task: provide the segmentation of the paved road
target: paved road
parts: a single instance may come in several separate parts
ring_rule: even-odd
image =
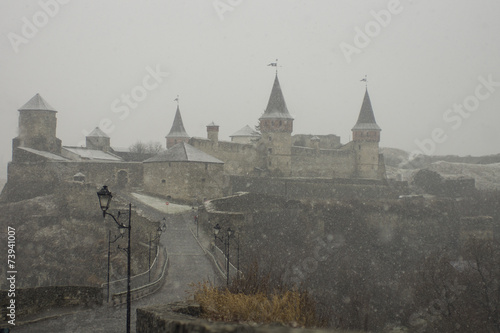
[[[189,228],[193,226],[192,212],[167,216],[167,230],[161,239],[162,246],[166,246],[170,261],[166,283],[158,292],[132,303],[132,324],[131,331],[135,333],[136,309],[150,305],[166,303],[185,299],[189,296],[190,284],[206,280],[219,281],[219,277],[215,273],[213,264],[193,236]],[[13,332],[35,332],[40,333],[51,332],[125,332],[126,320],[126,305],[118,307],[101,306],[91,310],[80,311],[73,314],[65,315],[58,318],[45,320],[13,329]],[[165,214],[140,203],[128,196],[128,200],[132,201],[133,205],[143,210],[144,214],[154,220],[161,220]]]

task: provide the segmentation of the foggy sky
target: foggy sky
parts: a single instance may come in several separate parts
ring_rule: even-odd
[[[295,117],[294,134],[338,134],[344,144],[350,140],[350,131],[357,119],[365,89],[362,78],[368,74],[368,86],[377,122],[381,128],[381,146],[399,148],[409,151],[420,149],[416,142],[426,142],[425,149],[434,154],[478,155],[499,153],[500,95],[500,42],[500,2],[492,0],[467,1],[463,0],[379,0],[302,0],[192,0],[188,1],[76,0],[11,0],[0,2],[0,104],[2,120],[0,126],[0,176],[5,176],[7,162],[11,160],[11,140],[17,135],[18,109],[37,93],[59,111],[57,136],[68,146],[81,144],[86,134],[102,123],[110,136],[112,147],[127,147],[138,140],[163,142],[171,127],[176,107],[175,97],[179,95],[181,112],[186,130],[190,136],[206,137],[206,125],[213,121],[220,126],[220,139],[229,141],[229,136],[246,125],[255,126],[267,104],[276,69],[266,65],[278,59],[280,81],[289,111]],[[471,111],[457,111],[464,102]]]

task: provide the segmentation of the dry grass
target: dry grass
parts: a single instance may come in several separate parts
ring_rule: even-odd
[[[277,323],[294,327],[314,327],[323,326],[317,319],[315,302],[309,294],[296,288],[290,288],[284,285],[281,280],[272,282],[269,274],[260,274],[257,265],[253,266],[247,273],[246,278],[234,279],[229,289],[216,287],[207,282],[194,285],[194,299],[202,306],[202,316],[207,319],[229,322],[252,322],[268,324]]]
[[[233,293],[226,289],[222,289],[212,286],[205,282],[198,285],[195,294],[195,300],[201,305],[204,318],[220,321],[237,322],[278,323],[291,326],[308,327],[315,326],[316,322],[314,307],[306,293],[302,293],[298,291],[288,290],[278,294],[266,295],[260,292],[252,295],[248,295],[241,293]]]

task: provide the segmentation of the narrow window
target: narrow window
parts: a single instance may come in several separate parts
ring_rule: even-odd
[[[167,180],[163,179],[162,178],[161,183],[165,184],[167,182],[165,181]]]

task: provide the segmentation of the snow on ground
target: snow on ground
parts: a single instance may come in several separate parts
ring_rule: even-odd
[[[453,163],[449,162],[440,161],[430,164],[429,169],[437,172],[445,176],[464,176],[474,178],[476,181],[476,188],[486,190],[496,190],[500,189],[500,163],[482,165],[479,164]]]
[[[169,214],[174,214],[181,213],[187,211],[191,211],[192,207],[191,206],[174,204],[172,203],[166,204],[166,200],[146,195],[135,193],[131,193],[134,197],[143,203],[148,205],[164,213]]]
[[[482,190],[500,190],[500,163],[490,164],[479,164],[457,163],[440,161],[430,164],[427,169],[437,172],[445,177],[458,177],[462,176],[467,177],[474,178],[476,182],[476,188]],[[421,169],[401,169],[387,166],[387,177],[391,179],[403,180],[411,182],[414,174]]]

